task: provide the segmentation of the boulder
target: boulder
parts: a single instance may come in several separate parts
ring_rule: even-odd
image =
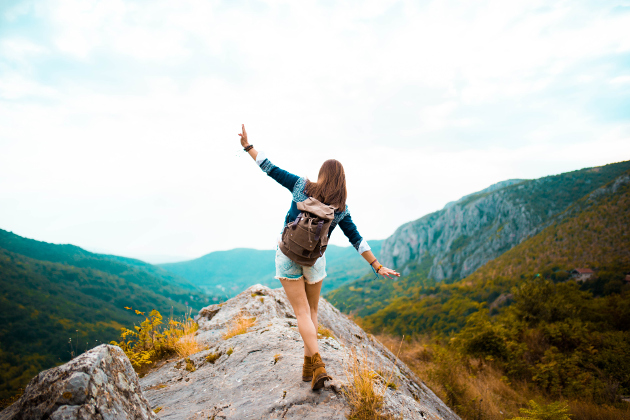
[[[103,344],[75,358],[63,365],[41,372],[29,382],[22,397],[15,403],[0,413],[0,420],[45,419],[55,420],[94,419],[102,420],[153,419],[157,418],[142,393],[137,376],[125,354],[119,347]]]

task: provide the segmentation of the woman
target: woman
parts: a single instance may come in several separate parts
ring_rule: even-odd
[[[334,219],[330,225],[328,236],[338,224],[352,244],[377,273],[392,279],[390,276],[401,276],[397,272],[381,265],[371,251],[366,241],[360,236],[356,227],[352,220],[345,202],[347,196],[345,175],[342,165],[336,160],[327,160],[320,169],[317,182],[312,182],[305,178],[301,178],[275,166],[260,152],[256,151],[248,141],[247,133],[242,125],[241,144],[264,172],[290,191],[293,197],[290,209],[285,218],[285,225],[296,218],[300,213],[296,203],[304,201],[310,196],[328,205],[335,207]],[[333,379],[327,374],[318,349],[317,334],[318,321],[317,316],[319,298],[323,280],[326,275],[325,266],[325,255],[317,259],[313,266],[302,266],[295,263],[282,253],[278,247],[275,260],[276,268],[276,278],[280,280],[296,315],[299,331],[304,343],[304,361],[302,377],[303,381],[310,381],[313,391],[322,388],[326,380]]]

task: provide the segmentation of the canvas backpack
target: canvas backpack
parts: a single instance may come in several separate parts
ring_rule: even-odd
[[[282,240],[279,245],[280,250],[290,259],[300,265],[307,266],[313,266],[318,258],[323,256],[327,246],[329,229],[334,216],[335,208],[322,203],[315,198],[309,197],[307,200],[297,203],[297,207],[301,212],[296,219],[285,226],[282,236]]]

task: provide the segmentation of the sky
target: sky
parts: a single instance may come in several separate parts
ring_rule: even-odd
[[[320,1],[2,0],[0,4],[0,228],[42,241],[74,244],[89,250],[161,262],[192,259],[213,251],[239,247],[273,249],[291,200],[291,194],[264,174],[241,148],[238,135],[244,122],[251,143],[279,167],[314,180],[323,161],[333,157],[344,164],[348,186],[348,206],[363,238],[386,239],[400,225],[442,208],[446,203],[505,179],[534,178],[630,159],[630,1]],[[333,232],[332,244],[350,245],[341,231]]]

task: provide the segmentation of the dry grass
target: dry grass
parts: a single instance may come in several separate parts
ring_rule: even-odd
[[[389,420],[390,417],[382,414],[383,404],[384,398],[383,393],[386,388],[379,384],[379,375],[376,373],[374,360],[365,353],[358,355],[353,348],[350,359],[344,368],[349,384],[344,390],[348,402],[351,408],[351,412],[348,418],[350,420]]]
[[[274,355],[274,365],[278,363],[278,362],[281,358],[282,357],[280,353]]]
[[[325,327],[320,324],[318,324],[317,333],[317,338],[320,339],[327,337],[327,338],[331,338],[336,340],[336,338],[333,334],[331,330]]]
[[[233,319],[232,324],[228,328],[227,332],[223,335],[223,339],[226,340],[235,336],[246,333],[250,327],[251,327],[255,324],[256,318],[247,318],[242,313]]]
[[[492,366],[491,362],[477,360],[464,357],[444,346],[434,343],[427,336],[412,340],[404,340],[400,349],[399,357],[450,407],[465,420],[479,419],[498,420],[508,419],[520,416],[519,409],[527,407],[530,400],[535,400],[547,405],[555,401],[541,394],[523,382],[509,381],[500,370]],[[630,405],[624,404],[617,407],[600,406],[590,402],[568,402],[572,420],[618,420],[630,418]],[[399,338],[379,334],[377,339],[392,351],[400,343]]]
[[[571,420],[625,420],[630,419],[630,404],[622,404],[626,406],[624,408],[621,404],[619,407],[613,407],[605,405],[596,405],[591,403],[587,403],[576,401],[569,402],[569,408],[572,415]]]
[[[463,419],[474,419],[481,418],[495,420],[515,417],[519,415],[519,409],[527,406],[529,399],[537,399],[535,394],[528,390],[525,384],[508,382],[506,378],[498,371],[486,363],[482,364],[476,361],[464,360],[457,355],[431,343],[427,337],[415,340],[404,340],[400,349],[399,357],[404,362],[450,407],[458,413]],[[376,338],[391,349],[400,343],[397,338],[381,335]]]
[[[182,323],[183,333],[174,344],[174,349],[179,357],[187,357],[206,349],[207,347],[199,344],[195,337],[195,333],[198,329],[198,325],[190,318],[188,318]]]
[[[181,327],[183,330],[182,334],[173,346],[176,352],[179,357],[187,357],[191,355],[207,349],[208,348],[198,343],[194,333],[200,328],[194,320],[189,316],[181,323]]]

